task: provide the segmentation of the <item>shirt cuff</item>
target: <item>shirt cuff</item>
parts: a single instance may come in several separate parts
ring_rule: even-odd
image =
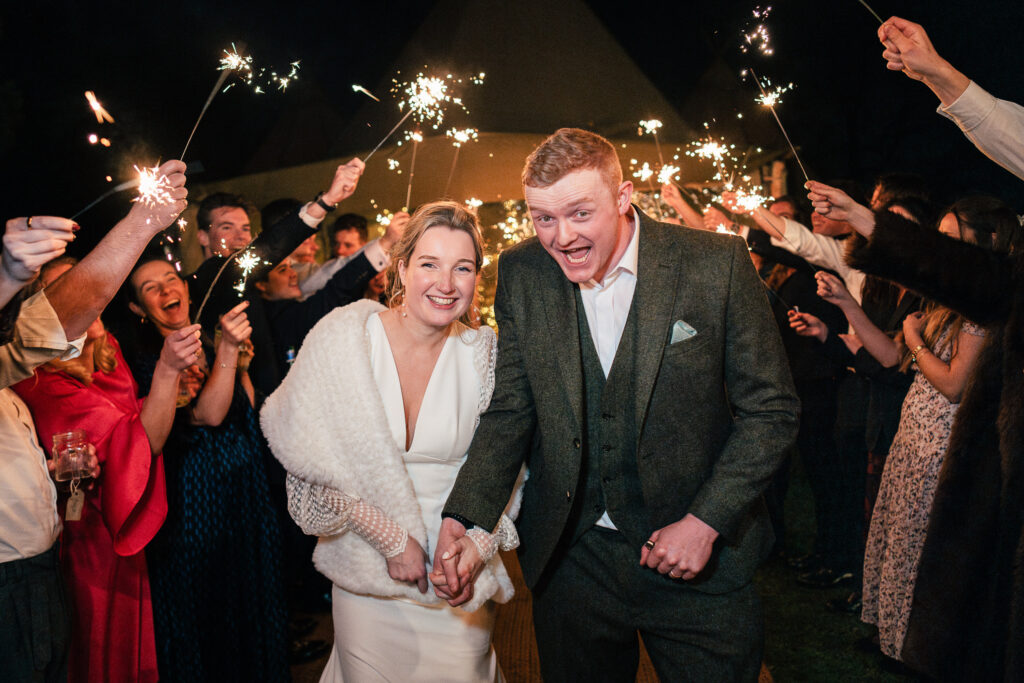
[[[939,114],[953,121],[964,130],[970,131],[982,123],[997,105],[998,99],[971,80],[968,86],[955,101],[946,106],[941,105],[936,109]]]
[[[367,243],[363,249],[363,254],[375,269],[379,272],[388,266],[390,262],[390,258],[379,242],[378,238]]]
[[[319,218],[314,217],[307,212],[307,207],[311,206],[312,202],[302,205],[299,211],[299,217],[309,228],[317,228],[326,216]]]
[[[67,340],[62,324],[47,298],[43,290],[24,301],[16,326],[19,343],[27,349],[36,349],[60,352],[59,360],[69,360],[78,356],[83,348],[86,335],[84,334],[72,341]]]

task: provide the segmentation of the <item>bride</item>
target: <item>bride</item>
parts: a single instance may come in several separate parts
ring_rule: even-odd
[[[288,471],[289,511],[304,532],[320,536],[313,558],[317,569],[333,581],[334,647],[321,681],[503,681],[490,639],[494,621],[494,602],[507,602],[514,591],[496,550],[514,548],[519,540],[509,517],[503,517],[493,535],[479,529],[464,553],[477,553],[488,563],[467,606],[454,609],[428,591],[427,573],[439,533],[442,507],[454,483],[482,411],[487,407],[493,390],[496,340],[492,329],[467,327],[483,253],[475,217],[455,202],[433,202],[416,211],[390,256],[390,309],[365,299],[328,314],[309,334],[283,384],[267,400],[261,414],[262,427],[274,453]]]

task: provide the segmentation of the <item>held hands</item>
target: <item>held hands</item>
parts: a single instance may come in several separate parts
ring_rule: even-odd
[[[819,271],[814,274],[818,284],[817,295],[833,305],[841,306],[855,302],[845,285],[839,278],[829,273],[823,271]]]
[[[170,160],[161,165],[155,173],[158,178],[163,177],[167,187],[167,191],[172,200],[166,203],[150,204],[143,202],[134,202],[127,217],[137,222],[146,231],[155,234],[172,224],[175,219],[187,208],[187,195],[185,170],[186,166],[181,160]]]
[[[78,225],[69,219],[50,216],[17,217],[7,221],[6,228],[3,238],[2,267],[3,274],[18,283],[27,283],[35,278],[43,264],[63,254],[68,243],[75,239],[75,231],[79,229]]]
[[[410,216],[407,212],[401,211],[394,214],[391,221],[387,227],[384,234],[380,239],[380,245],[387,253],[400,240],[410,220]]]
[[[244,311],[250,303],[245,300],[220,317],[220,325],[222,333],[221,340],[221,345],[232,346],[236,348],[249,338],[252,332],[252,327]]]
[[[174,370],[180,372],[193,365],[201,351],[200,333],[201,325],[193,324],[172,332],[165,337],[159,360]]]
[[[817,338],[821,342],[825,341],[828,335],[829,330],[826,324],[819,318],[809,313],[801,312],[794,309],[789,309],[788,314],[790,327],[800,336],[811,337]]]
[[[396,581],[401,581],[415,584],[422,594],[427,594],[427,564],[429,560],[421,545],[410,535],[407,539],[405,548],[400,554],[386,559],[389,576]]]
[[[461,545],[460,540],[470,541],[465,536],[466,530],[463,524],[451,518],[442,519],[430,580],[438,597],[449,602],[453,606],[458,606],[473,598],[473,584],[468,573],[460,574]],[[472,568],[466,562],[461,569],[467,571]]]
[[[705,567],[711,555],[714,542],[719,535],[717,531],[692,514],[687,514],[683,519],[653,532],[646,544],[641,548],[640,563],[674,579],[690,580],[696,577]]]
[[[358,158],[354,158],[347,163],[338,167],[336,171],[330,187],[323,195],[323,199],[326,203],[333,204],[339,203],[352,195],[365,168],[363,161]]]
[[[447,575],[453,571],[458,583],[452,582],[452,587],[460,586],[464,588],[469,587],[468,591],[460,591],[458,595],[448,600],[453,607],[457,607],[472,598],[473,593],[472,588],[477,578],[485,565],[477,547],[468,535],[464,535],[454,541],[446,548],[439,546],[437,552],[441,554],[441,560],[444,571],[431,571],[430,578],[436,593],[441,596],[441,589],[450,586]]]

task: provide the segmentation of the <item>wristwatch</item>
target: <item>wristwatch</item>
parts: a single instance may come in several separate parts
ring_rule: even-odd
[[[337,208],[338,204],[329,204],[322,199],[325,192],[321,192],[315,197],[314,203],[320,206],[325,212],[329,213],[333,211]]]

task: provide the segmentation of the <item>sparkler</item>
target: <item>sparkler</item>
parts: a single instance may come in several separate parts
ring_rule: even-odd
[[[443,79],[435,76],[427,77],[420,72],[415,79],[409,82],[400,82],[396,79],[392,79],[394,85],[390,91],[396,96],[404,96],[398,103],[399,111],[405,110],[405,114],[363,160],[366,163],[404,122],[411,117],[420,125],[428,123],[436,130],[443,124],[447,105],[453,104],[458,106],[468,113],[460,97],[453,94],[454,86],[462,84],[463,80],[448,73]],[[486,74],[480,72],[469,79],[472,84],[477,85],[482,84]]]
[[[770,80],[765,76],[764,81],[765,88],[762,88],[762,94],[756,97],[755,101],[760,104],[772,108],[777,104],[781,103],[781,95],[793,89],[796,86],[791,82],[784,86],[776,86],[773,88]],[[768,94],[764,94],[766,90]]]
[[[800,169],[805,178],[809,183],[809,177],[801,160],[785,128],[775,110],[774,102],[764,88],[760,80],[752,68],[750,68],[749,73],[753,78],[761,93],[763,103],[768,107],[776,121],[786,141],[789,146]]]
[[[240,57],[232,44],[233,53],[229,53],[225,50],[225,57],[221,60],[219,69],[221,73],[203,106],[179,158],[183,160],[189,146],[199,125],[207,110],[223,84],[228,77],[234,70],[246,67],[246,61]]]
[[[880,24],[884,24],[884,22],[877,12],[869,6],[865,0],[858,0],[860,4],[870,12]]]
[[[657,181],[660,185],[671,184],[675,184],[675,176],[679,173],[681,169],[679,166],[669,165],[663,165],[660,169],[657,175]]]
[[[354,84],[351,86],[354,92],[360,92],[378,102],[382,101],[361,85]]]
[[[241,278],[233,287],[241,296],[244,292],[246,281],[254,268],[265,261],[255,254],[250,245],[246,245],[229,255],[216,273],[203,298],[197,311],[194,321],[200,323],[203,310],[220,277],[229,264],[235,262],[241,270]]]
[[[97,99],[93,91],[85,91],[84,94],[90,106],[94,113],[99,124],[105,123],[115,123],[113,118]]]
[[[652,179],[655,175],[654,171],[646,161],[637,171],[633,173],[633,177],[637,178],[642,182],[647,182],[650,190],[652,199],[657,213],[659,221],[663,221],[664,217],[662,212],[658,195],[654,187]]]
[[[175,201],[170,192],[172,188],[165,175],[157,175],[158,167],[142,168],[135,166],[135,170],[139,173],[138,184],[139,194],[132,201],[151,207],[168,204]]]
[[[452,139],[452,143],[455,149],[451,166],[444,191],[443,196],[448,196],[450,185],[452,181],[462,144],[478,140],[478,133],[476,129],[470,128],[460,130],[453,128],[446,131],[446,136]]]
[[[410,206],[412,185],[414,177],[416,160],[418,145],[423,139],[422,135],[417,131],[409,134],[407,138],[413,140],[413,148],[409,171],[409,177],[407,187],[407,194],[405,202],[405,209],[408,210]]]

